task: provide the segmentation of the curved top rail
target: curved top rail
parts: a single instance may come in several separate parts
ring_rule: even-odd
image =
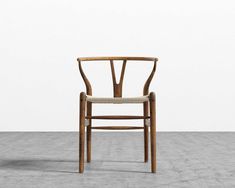
[[[111,57],[80,57],[76,59],[79,61],[95,61],[110,60],[129,60],[144,61],[158,61],[158,59],[154,57],[131,57],[117,56],[113,56]]]

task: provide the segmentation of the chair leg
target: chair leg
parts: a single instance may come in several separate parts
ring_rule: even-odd
[[[89,123],[89,125],[87,127],[87,162],[89,163],[91,160],[91,133],[92,129],[91,128],[92,121],[90,118]],[[92,103],[88,102],[87,103],[87,115],[90,116],[92,115]]]
[[[79,173],[83,173],[84,169],[84,150],[85,134],[85,94],[83,91],[80,95],[80,112],[79,129]]]
[[[144,162],[148,162],[148,126],[144,125],[144,147],[145,151],[144,156],[145,154],[144,158]]]
[[[87,130],[87,162],[89,163],[91,160],[91,127],[92,126],[88,125]]]
[[[145,123],[145,119],[144,121],[144,162],[148,162],[148,127]],[[148,102],[146,102],[143,104],[143,108],[144,116],[148,116]]]
[[[156,171],[156,102],[155,95],[152,91],[152,93],[150,93],[150,126],[151,142],[151,167],[152,173],[155,173]]]

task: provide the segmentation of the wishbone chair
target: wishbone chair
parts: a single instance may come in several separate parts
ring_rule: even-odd
[[[147,162],[148,160],[148,132],[150,126],[151,154],[151,170],[154,174],[156,171],[156,98],[154,92],[149,92],[149,87],[152,79],[156,70],[157,63],[158,59],[151,57],[82,57],[77,59],[80,73],[85,83],[86,88],[86,92],[80,92],[80,105],[79,134],[79,172],[83,174],[84,168],[84,156],[85,134],[85,128],[86,126],[87,142],[87,162],[89,163],[91,160],[91,135],[92,129],[124,130],[135,129],[144,129],[144,161]],[[91,85],[82,68],[82,62],[86,61],[109,61],[110,63],[112,76],[113,88],[113,97],[98,97],[92,96],[92,89]],[[123,81],[126,65],[128,61],[134,61],[153,62],[153,68],[149,76],[144,85],[143,92],[143,96],[137,97],[122,97],[122,89]],[[111,103],[115,104],[136,103],[143,103],[143,116],[125,115],[112,115],[92,116],[92,103]],[[100,126],[92,127],[92,119],[111,119],[115,120],[126,119],[143,119],[143,127],[131,126]],[[119,83],[117,83],[116,78],[114,66],[114,60],[123,61],[122,66],[121,74]]]

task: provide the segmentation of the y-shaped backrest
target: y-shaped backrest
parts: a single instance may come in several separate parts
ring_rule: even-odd
[[[110,61],[111,70],[113,83],[113,93],[114,97],[122,97],[122,89],[123,81],[125,70],[126,65],[127,61],[141,61],[154,62],[153,68],[150,75],[149,76],[145,83],[143,90],[143,95],[148,95],[149,91],[149,86],[154,75],[156,68],[158,59],[157,58],[149,57],[83,57],[77,59],[79,65],[79,69],[82,77],[85,83],[86,87],[86,91],[87,95],[92,95],[92,89],[91,85],[82,68],[81,62],[84,61],[102,61],[106,60]],[[119,83],[117,83],[116,78],[114,66],[114,61],[117,60],[121,60],[123,61],[121,73]]]

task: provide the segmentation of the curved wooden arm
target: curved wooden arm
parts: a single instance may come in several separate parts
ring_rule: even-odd
[[[144,95],[148,95],[149,93],[149,87],[151,82],[156,70],[157,63],[157,59],[154,60],[154,65],[152,71],[150,75],[145,83],[144,87],[143,92]]]
[[[78,60],[79,68],[80,73],[85,83],[86,87],[86,94],[88,95],[92,95],[92,89],[91,85],[84,72],[81,65],[81,61]]]

